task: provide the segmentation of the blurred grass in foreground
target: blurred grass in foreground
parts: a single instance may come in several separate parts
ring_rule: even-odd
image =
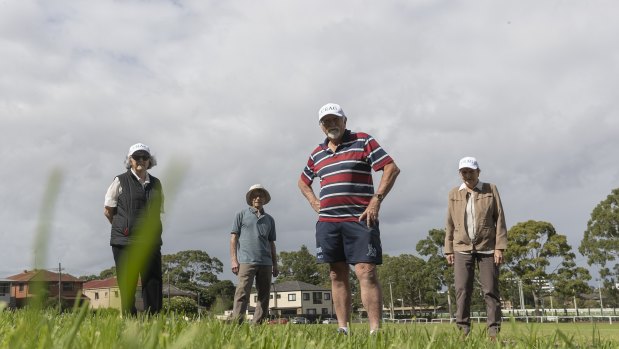
[[[82,307],[70,313],[59,314],[53,311],[36,312],[23,310],[13,312],[7,311],[0,313],[0,348],[239,348],[268,349],[289,348],[293,349],[372,348],[380,349],[397,348],[610,348],[619,347],[617,325],[601,324],[506,324],[497,343],[490,342],[480,326],[476,326],[469,338],[463,339],[452,324],[385,324],[378,336],[369,336],[367,324],[353,324],[350,336],[337,335],[335,325],[314,324],[310,325],[263,325],[257,326],[228,324],[212,319],[193,320],[172,314],[161,314],[149,317],[143,316],[122,319],[116,314],[109,312],[96,313]]]

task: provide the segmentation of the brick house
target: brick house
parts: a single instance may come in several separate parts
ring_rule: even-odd
[[[121,301],[119,289],[116,277],[112,277],[102,280],[93,280],[86,282],[83,286],[83,292],[90,300],[90,306],[92,309],[107,308],[121,309]],[[136,291],[136,296],[142,293]]]
[[[15,301],[16,308],[24,307],[37,290],[42,290],[47,293],[50,300],[59,298],[62,303],[63,307],[72,307],[79,297],[82,301],[89,301],[82,293],[82,288],[84,281],[80,280],[73,276],[68,274],[55,273],[47,270],[24,270],[24,272],[6,278],[11,281],[10,291],[10,295]]]

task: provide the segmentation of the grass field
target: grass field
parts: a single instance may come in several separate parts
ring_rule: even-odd
[[[313,348],[513,348],[619,348],[619,325],[582,323],[578,324],[540,324],[504,323],[499,340],[495,343],[490,342],[483,331],[483,323],[475,326],[471,335],[466,339],[461,337],[452,324],[385,324],[377,336],[369,336],[367,324],[353,324],[349,337],[336,334],[336,325],[315,324],[311,325],[233,325],[210,319],[194,320],[172,314],[126,319],[120,319],[116,313],[94,313],[85,308],[59,315],[52,311],[28,310],[6,311],[0,313],[0,348],[245,348],[260,349],[283,348],[308,349]]]

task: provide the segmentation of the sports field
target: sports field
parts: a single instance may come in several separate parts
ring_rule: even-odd
[[[466,339],[461,337],[452,324],[385,324],[378,335],[369,336],[367,324],[354,324],[348,336],[336,334],[336,325],[313,324],[309,325],[263,325],[257,326],[228,324],[212,319],[191,319],[173,314],[163,314],[149,318],[143,317],[122,319],[114,312],[94,313],[85,308],[69,313],[59,315],[52,311],[28,310],[6,311],[0,313],[0,348],[245,348],[260,349],[283,348],[307,349],[314,348],[520,348],[619,348],[619,325],[582,323],[576,324],[541,324],[505,323],[497,343],[490,342],[484,334],[482,325],[475,326],[471,335]]]

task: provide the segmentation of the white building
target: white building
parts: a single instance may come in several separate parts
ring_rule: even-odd
[[[302,316],[312,319],[320,317],[325,318],[330,317],[334,317],[333,304],[330,289],[298,281],[288,281],[272,285],[271,289],[269,307],[271,315],[279,317]],[[257,303],[257,292],[253,292],[250,296],[249,306],[252,313],[255,308]]]

